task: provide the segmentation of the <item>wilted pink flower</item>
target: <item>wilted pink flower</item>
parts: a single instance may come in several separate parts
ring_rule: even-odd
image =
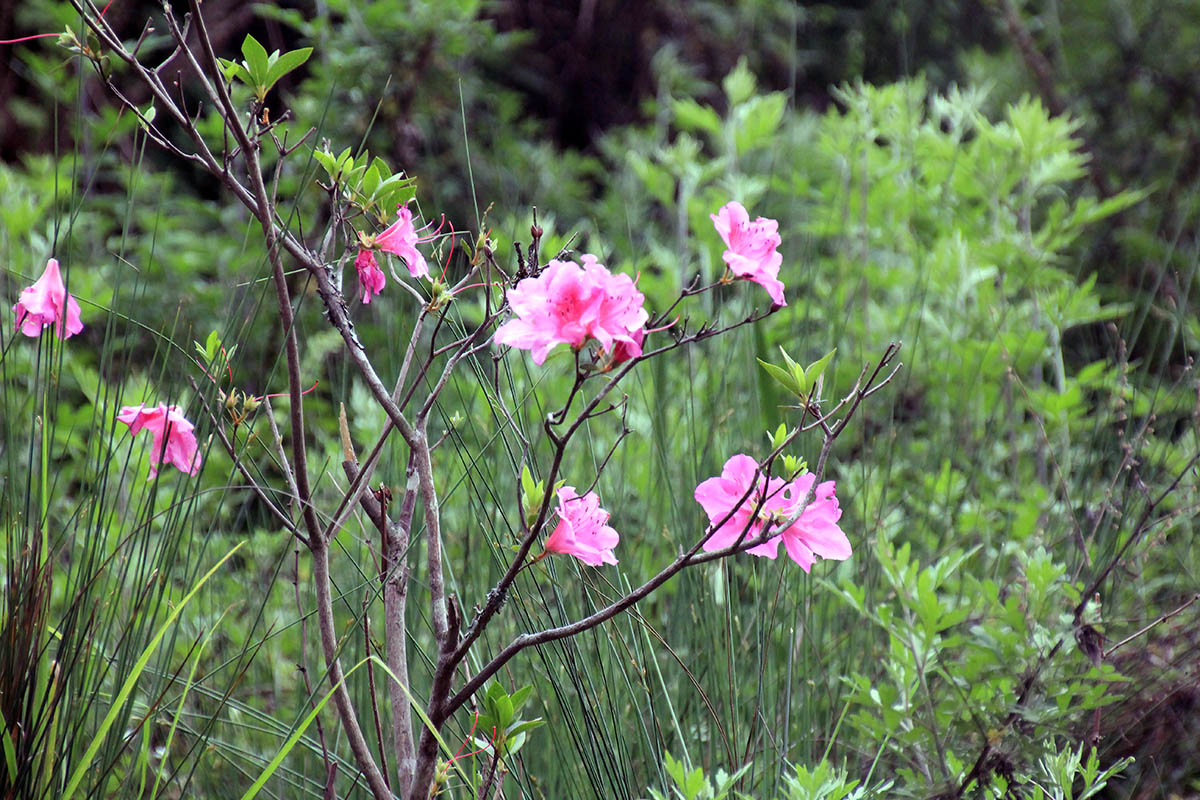
[[[46,326],[55,324],[55,333],[62,340],[82,331],[83,327],[80,317],[80,308],[75,298],[67,293],[56,259],[50,258],[42,275],[35,283],[21,292],[17,303],[12,307],[16,317],[16,324],[27,337],[38,337]]]
[[[508,303],[518,317],[501,326],[494,337],[497,343],[531,351],[535,364],[542,364],[552,348],[562,342],[579,349],[589,337],[598,340],[602,353],[612,350],[615,343],[624,343],[640,352],[640,344],[633,338],[649,318],[643,306],[644,298],[628,275],[610,273],[592,254],[582,256],[583,268],[573,262],[552,260],[538,277],[522,279],[507,295]]]
[[[811,472],[789,482],[777,477],[764,478],[753,458],[740,454],[732,457],[725,463],[721,476],[705,480],[696,488],[694,496],[714,525],[729,515],[728,520],[711,531],[703,547],[706,551],[720,550],[735,544],[744,531],[748,531],[742,541],[749,541],[762,535],[768,524],[776,526],[790,519],[804,501],[815,479]],[[851,554],[850,542],[837,524],[841,514],[833,481],[817,485],[814,498],[796,521],[763,543],[747,550],[750,554],[775,559],[781,539],[789,557],[807,572],[818,557],[845,561]],[[749,492],[747,500],[739,502]]]
[[[768,291],[774,305],[781,306],[787,305],[783,293],[785,287],[777,278],[783,257],[776,250],[781,241],[776,220],[759,217],[751,223],[747,210],[738,202],[732,201],[721,208],[717,215],[710,215],[715,227],[727,246],[722,258],[734,275],[758,283]]]
[[[380,294],[385,283],[385,274],[379,267],[373,252],[367,249],[360,249],[354,265],[357,271],[360,286],[363,292],[363,304],[369,304],[372,296]]]
[[[375,245],[381,250],[403,258],[412,277],[427,277],[429,273],[428,264],[415,246],[432,240],[435,236],[421,237],[413,224],[413,214],[407,206],[402,205],[398,207],[398,220],[374,238]]]
[[[559,522],[545,544],[545,551],[572,555],[591,566],[618,563],[612,551],[619,541],[619,534],[607,524],[610,514],[600,507],[597,495],[592,491],[580,497],[573,486],[563,486],[557,492]]]
[[[178,406],[166,406],[161,404],[153,408],[148,408],[144,405],[121,407],[117,420],[129,425],[132,434],[137,435],[143,428],[151,431],[153,438],[152,442],[150,479],[155,478],[160,463],[164,461],[191,475],[197,474],[201,461],[192,424],[186,420]],[[164,434],[166,438],[165,451],[163,446]]]

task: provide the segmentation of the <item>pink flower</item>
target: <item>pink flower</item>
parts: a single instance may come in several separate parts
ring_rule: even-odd
[[[695,490],[695,499],[704,509],[713,525],[729,516],[728,520],[712,529],[703,547],[707,551],[723,549],[735,544],[744,531],[748,531],[742,541],[749,541],[758,537],[771,525],[773,530],[793,516],[804,501],[815,479],[813,473],[807,473],[790,482],[775,477],[765,478],[759,471],[756,462],[750,456],[738,454],[725,463],[721,476],[705,480]],[[750,554],[775,559],[781,540],[789,557],[808,572],[818,557],[845,561],[851,554],[851,545],[837,523],[842,513],[831,481],[817,485],[814,498],[796,521],[763,543],[747,550]],[[739,503],[748,492],[747,500]]]
[[[552,348],[563,342],[579,349],[589,337],[598,340],[602,352],[611,351],[616,343],[623,343],[640,353],[640,344],[634,337],[648,319],[643,296],[628,275],[613,275],[590,254],[582,256],[583,268],[576,263],[552,260],[538,277],[522,279],[507,295],[508,303],[518,317],[501,326],[495,336],[496,343],[531,350],[535,364],[542,364]]]
[[[354,265],[358,273],[359,284],[363,291],[363,304],[369,304],[372,296],[380,294],[385,283],[385,274],[379,267],[372,251],[367,249],[360,249]]]
[[[613,348],[611,366],[616,366],[625,362],[641,356],[643,351],[643,345],[646,333],[645,328],[640,328],[631,334],[628,341],[623,340],[617,341]]]
[[[80,308],[75,298],[67,293],[56,259],[50,258],[42,275],[35,283],[21,292],[17,303],[12,307],[16,317],[16,326],[28,337],[38,337],[46,326],[55,324],[55,333],[62,340],[82,331],[83,327],[80,317]]]
[[[192,424],[186,420],[178,406],[166,406],[161,404],[156,407],[147,409],[145,405],[121,407],[117,420],[130,426],[131,433],[135,435],[144,428],[152,432],[153,438],[152,442],[150,479],[155,478],[160,462],[165,461],[187,474],[194,475],[199,471],[201,460]],[[166,438],[165,451],[163,446],[164,434]]]
[[[776,220],[759,217],[751,223],[747,210],[738,202],[732,201],[721,208],[717,215],[710,215],[715,227],[727,246],[722,258],[734,275],[758,283],[768,291],[774,305],[781,306],[786,305],[783,293],[785,287],[777,278],[783,257],[776,250],[781,241]]]
[[[375,246],[381,250],[398,256],[404,259],[412,277],[427,277],[429,273],[428,264],[416,248],[417,244],[425,243],[434,239],[433,235],[422,238],[414,227],[412,211],[402,204],[398,209],[399,220],[374,237]]]
[[[588,565],[595,566],[618,563],[612,550],[619,543],[619,534],[607,524],[610,514],[600,507],[598,497],[593,491],[580,497],[573,486],[563,486],[557,492],[559,522],[545,544],[545,551],[573,555]]]

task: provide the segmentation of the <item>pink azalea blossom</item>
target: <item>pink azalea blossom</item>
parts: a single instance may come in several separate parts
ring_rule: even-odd
[[[643,345],[646,333],[643,327],[630,334],[629,341],[622,340],[615,343],[612,353],[611,366],[616,366],[625,362],[641,356],[643,351]]]
[[[775,250],[781,242],[777,220],[760,217],[751,223],[747,210],[738,202],[732,201],[721,208],[717,215],[710,215],[715,227],[727,246],[723,254],[723,259],[733,274],[759,284],[767,290],[774,305],[781,306],[787,305],[783,294],[785,286],[777,278],[783,257]]]
[[[380,294],[385,283],[385,274],[379,267],[372,251],[367,249],[360,249],[354,265],[358,273],[359,284],[363,292],[363,304],[369,304],[372,296]]]
[[[401,205],[398,209],[398,220],[374,238],[375,246],[385,252],[391,253],[404,259],[412,277],[427,277],[429,273],[428,264],[415,246],[432,240],[435,236],[421,237],[414,225],[412,212],[407,206]]]
[[[768,524],[775,528],[792,517],[804,501],[815,479],[813,473],[807,473],[790,482],[776,477],[764,478],[753,458],[740,454],[732,457],[725,463],[721,476],[705,480],[695,490],[695,499],[704,508],[713,526],[728,516],[728,520],[712,529],[703,547],[707,551],[721,550],[735,544],[744,531],[748,531],[742,541],[749,541],[762,535]],[[781,540],[788,556],[807,572],[818,557],[845,561],[851,554],[850,542],[837,524],[841,514],[834,483],[830,481],[817,485],[814,498],[796,521],[764,542],[747,550],[750,554],[776,559]]]
[[[82,331],[83,327],[80,317],[80,308],[75,298],[67,293],[57,259],[50,258],[42,275],[35,283],[21,292],[18,301],[13,307],[16,318],[16,326],[28,337],[38,337],[46,326],[54,324],[56,335],[62,340]]]
[[[150,409],[143,405],[121,407],[117,420],[129,425],[132,434],[137,435],[143,428],[152,432],[152,442],[150,479],[155,478],[161,462],[165,461],[187,474],[194,475],[200,470],[201,460],[192,424],[186,420],[178,406],[166,406],[161,404]],[[164,434],[166,438],[165,451],[163,446]]]
[[[557,491],[559,522],[545,544],[545,551],[572,555],[591,566],[619,563],[612,552],[619,541],[619,534],[607,524],[610,514],[599,506],[599,499],[593,491],[579,497],[574,487],[564,486]]]
[[[611,351],[615,344],[623,343],[639,356],[642,348],[635,336],[648,320],[648,314],[643,307],[644,298],[628,275],[610,273],[592,254],[582,256],[583,267],[573,262],[552,260],[538,277],[522,279],[507,295],[510,307],[518,316],[498,328],[495,338],[496,343],[531,350],[535,364],[542,364],[552,348],[562,342],[579,349],[589,337],[598,340],[602,353]]]

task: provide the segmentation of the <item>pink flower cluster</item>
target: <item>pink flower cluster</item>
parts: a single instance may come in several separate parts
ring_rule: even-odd
[[[36,282],[21,292],[18,301],[13,307],[16,318],[16,325],[27,337],[39,337],[46,326],[53,325],[57,338],[66,339],[82,331],[83,327],[80,316],[80,308],[75,298],[67,293],[57,259],[50,258],[42,275]]]
[[[158,466],[164,461],[193,476],[199,471],[201,460],[192,424],[186,420],[178,406],[167,406],[160,404],[156,407],[148,408],[142,404],[135,406],[125,406],[120,409],[117,420],[128,425],[134,436],[144,429],[152,433],[151,465],[150,476],[152,480],[157,474]]]
[[[373,249],[393,254],[404,260],[411,276],[419,278],[429,277],[428,263],[417,249],[417,245],[431,241],[435,235],[421,236],[421,232],[430,226],[417,231],[414,224],[412,211],[406,206],[400,205],[397,212],[399,219],[375,237],[365,237],[365,246],[361,246],[355,260],[355,266],[363,292],[363,303],[369,304],[372,296],[380,294],[385,282],[384,272],[379,268]]]
[[[740,541],[751,541],[793,517],[800,508],[813,484],[815,475],[807,473],[789,482],[780,478],[763,476],[753,458],[740,453],[727,460],[720,476],[705,480],[695,490],[695,499],[703,508],[713,526],[703,548],[707,551],[724,549]],[[814,498],[795,521],[763,542],[747,550],[750,554],[776,559],[781,541],[788,556],[808,572],[818,557],[845,561],[851,554],[850,542],[837,524],[842,513],[831,481],[817,485]]]
[[[151,478],[156,477],[158,466],[164,461],[189,474],[196,475],[202,462],[192,425],[177,406],[159,406],[148,409],[143,405],[121,407],[117,420],[127,424],[135,435],[145,428],[152,433]],[[63,340],[83,331],[79,306],[74,297],[67,293],[57,259],[50,258],[42,275],[35,283],[22,291],[13,309],[16,316],[16,326],[28,337],[38,337],[47,326],[54,325],[56,335]]]
[[[497,343],[531,351],[534,363],[542,365],[551,349],[562,342],[579,349],[590,337],[598,341],[602,352],[615,352],[614,347],[622,347],[620,354],[625,360],[641,355],[641,343],[648,314],[643,307],[644,297],[628,274],[611,274],[593,255],[582,255],[583,266],[570,261],[554,260],[536,277],[522,279],[507,295],[508,303],[518,317],[501,326],[494,337]]]
[[[715,227],[727,246],[722,257],[732,274],[759,284],[765,288],[776,306],[785,306],[784,284],[777,279],[783,256],[776,249],[781,242],[777,220],[759,217],[751,223],[747,210],[738,202],[732,201],[721,208],[716,215],[710,215]]]
[[[619,541],[619,534],[608,525],[609,513],[600,507],[597,495],[591,491],[580,497],[574,487],[564,486],[557,491],[559,522],[545,544],[545,551],[571,555],[591,566],[619,563],[612,552]]]

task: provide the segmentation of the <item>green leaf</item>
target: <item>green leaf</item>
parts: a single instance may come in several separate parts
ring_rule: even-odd
[[[715,110],[708,106],[704,106],[689,98],[675,100],[672,106],[676,126],[682,130],[699,131],[711,134],[719,134],[721,127],[721,119]]]
[[[145,110],[141,112],[141,116],[138,120],[138,124],[142,127],[143,130],[148,130],[149,126],[153,122],[156,117],[156,108],[152,102]]]
[[[701,767],[697,767],[687,774],[685,782],[681,787],[688,798],[695,798],[706,788],[707,782]]]
[[[314,149],[313,154],[314,159],[322,166],[330,177],[333,177],[336,169],[334,156],[328,150],[318,150]]]
[[[736,121],[734,134],[736,151],[739,155],[757,147],[767,144],[772,140],[782,121],[787,101],[786,93],[775,92],[767,95],[754,97],[738,108],[735,117]]]
[[[497,729],[505,731],[512,722],[514,710],[511,700],[505,693],[495,700]]]
[[[780,350],[783,357],[790,370],[795,371],[799,365],[790,356],[784,348],[780,346]]]
[[[768,438],[772,445],[773,449],[777,449],[783,446],[787,436],[788,432],[786,423],[781,423],[773,434],[768,431]]]
[[[221,341],[218,333],[215,329],[207,336],[204,351],[207,359],[210,363],[215,359],[221,344]]]
[[[510,726],[506,732],[506,735],[511,738],[512,737],[530,730],[533,730],[546,724],[541,717],[530,720],[526,720],[520,721]]]
[[[253,78],[244,64],[239,62],[223,59],[219,59],[221,66],[221,70],[227,82],[232,82],[235,78],[248,86],[253,86],[254,82]]]
[[[762,367],[768,372],[775,381],[788,391],[799,397],[803,397],[804,395],[799,384],[794,376],[782,368],[761,359],[757,359]]]
[[[373,164],[370,168],[365,171],[361,186],[362,193],[368,198],[373,198],[381,182],[381,178],[377,166]]]
[[[810,382],[815,383],[822,375],[836,353],[836,347],[827,354],[818,360],[810,364],[806,372],[807,377]]]
[[[745,102],[754,95],[757,85],[756,78],[749,69],[746,57],[741,55],[734,70],[729,73],[722,81],[722,86],[731,106],[735,106]]]
[[[673,758],[669,752],[664,752],[665,769],[676,785],[682,787],[685,782],[685,776],[683,764]]]
[[[518,711],[531,696],[533,689],[533,685],[526,685],[514,691],[510,696],[510,698],[514,711]]]
[[[313,48],[309,47],[291,51],[281,55],[273,54],[270,59],[264,82],[264,93],[272,88],[280,79],[306,62],[311,55]]]
[[[264,47],[252,36],[248,34],[243,42],[241,50],[245,60],[245,64],[249,71],[251,82],[256,91],[260,91],[266,80],[269,68],[269,56]]]

